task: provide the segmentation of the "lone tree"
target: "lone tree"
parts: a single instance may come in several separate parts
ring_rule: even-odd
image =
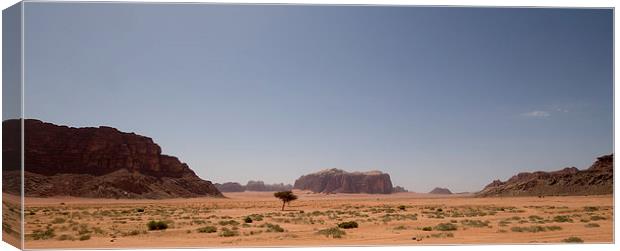
[[[282,210],[283,212],[286,203],[290,203],[292,201],[296,200],[298,197],[291,192],[293,191],[283,191],[274,193],[275,198],[276,197],[283,201]]]

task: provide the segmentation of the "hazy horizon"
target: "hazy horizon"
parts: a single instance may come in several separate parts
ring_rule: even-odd
[[[427,192],[436,187],[446,187],[455,192],[476,192],[495,179],[504,180],[519,172],[560,170],[565,167],[588,168],[599,156],[613,153],[613,9],[585,9],[337,6],[168,4],[64,3],[26,2],[25,7],[25,117],[75,127],[108,126],[150,137],[167,153],[188,164],[200,177],[215,183],[256,181],[291,184],[301,175],[331,168],[353,171],[379,170],[390,174],[392,183],[416,192]]]

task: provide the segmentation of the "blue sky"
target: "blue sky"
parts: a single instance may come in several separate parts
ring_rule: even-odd
[[[597,156],[613,152],[612,10],[582,9],[524,9],[330,6],[285,6],[110,4],[26,3],[25,20],[25,117],[73,126],[93,126],[106,125],[152,137],[167,154],[178,156],[203,178],[217,182],[257,180],[291,183],[300,175],[326,168],[339,168],[351,171],[380,170],[391,174],[393,183],[423,193],[438,185],[456,191],[477,191],[494,179],[505,179],[520,171],[553,170],[569,166],[588,167]]]

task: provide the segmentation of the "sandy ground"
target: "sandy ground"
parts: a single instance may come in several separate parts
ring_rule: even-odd
[[[3,194],[2,201],[2,223],[3,225],[2,240],[16,247],[20,247],[21,243],[20,239],[21,237],[21,233],[20,229],[21,227],[21,202],[20,197],[6,194]]]
[[[504,198],[473,198],[466,195],[437,196],[413,193],[401,193],[389,195],[343,194],[314,194],[301,191],[294,191],[300,197],[281,211],[282,203],[269,192],[225,193],[225,199],[204,198],[160,200],[131,200],[64,198],[27,198],[25,207],[26,233],[25,249],[50,248],[209,247],[233,247],[332,246],[462,244],[561,243],[570,237],[576,237],[586,243],[613,243],[613,196],[530,197]],[[358,228],[334,230],[343,232],[339,239],[321,234],[321,230],[337,227],[338,222],[356,221]],[[167,230],[148,230],[147,223],[152,220],[167,222]],[[208,226],[215,227],[216,233],[206,233],[198,231]],[[245,223],[244,219],[249,216],[251,223]]]

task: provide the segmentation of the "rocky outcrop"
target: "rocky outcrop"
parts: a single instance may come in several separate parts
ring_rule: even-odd
[[[218,183],[216,183],[214,184],[217,189],[221,192],[241,192],[245,191],[245,186],[242,185],[236,182],[226,182],[222,184]]]
[[[394,186],[392,189],[392,193],[398,193],[405,192],[409,192],[408,190],[401,186]]]
[[[435,194],[448,195],[453,193],[449,190],[450,189],[437,187],[435,188],[428,193],[431,194]]]
[[[249,181],[245,186],[240,184],[236,182],[227,182],[222,184],[216,183],[215,185],[219,191],[224,192],[232,192],[255,191],[286,191],[290,190],[294,187],[289,184],[278,183],[274,184],[266,184],[262,181]]]
[[[539,196],[562,195],[585,195],[608,194],[613,193],[613,154],[599,157],[592,166],[584,170],[580,170],[574,167],[565,168],[559,171],[547,172],[540,171],[531,173],[527,172],[517,174],[506,181],[495,180],[489,184],[481,191],[476,195],[484,197],[491,196]]]
[[[110,198],[173,198],[178,197],[223,196],[212,183],[201,179],[184,163],[174,156],[163,155],[159,146],[150,138],[131,133],[125,133],[111,127],[94,127],[76,128],[51,124],[37,120],[27,119],[24,123],[24,157],[25,181],[24,185],[26,196],[44,197],[51,196],[68,196]],[[3,122],[3,129],[18,126],[19,120],[8,120]],[[16,146],[3,147],[3,153],[18,151]],[[4,173],[7,178],[20,174],[17,170]],[[11,187],[19,184],[6,184],[2,189],[10,193]],[[12,168],[20,163],[9,163]]]
[[[315,173],[304,175],[296,180],[294,186],[295,189],[308,190],[318,193],[358,193],[381,194],[387,194],[391,193],[393,188],[389,174],[378,171],[362,172],[348,172],[338,169],[327,169]]]

